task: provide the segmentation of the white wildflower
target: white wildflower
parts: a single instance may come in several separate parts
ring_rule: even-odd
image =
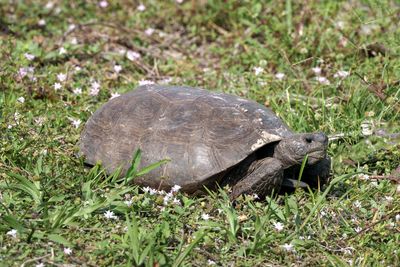
[[[70,32],[74,30],[75,30],[76,26],[75,24],[72,24],[68,25],[67,31]]]
[[[392,202],[394,198],[391,196],[385,196],[386,201],[390,203],[391,202]]]
[[[100,90],[100,83],[96,82],[98,81],[93,81],[95,82],[92,82],[89,94],[92,96],[94,96],[98,95],[98,94]]]
[[[174,198],[172,202],[174,205],[180,205],[181,203],[179,199],[175,198]]]
[[[44,19],[40,19],[38,22],[39,27],[40,26],[42,26],[46,25],[46,21]]]
[[[360,209],[362,206],[361,202],[358,200],[356,200],[353,204],[354,207]]]
[[[18,74],[20,78],[23,78],[28,75],[28,77],[30,77],[31,81],[34,77],[33,78],[34,67],[23,67],[19,69]]]
[[[57,77],[58,81],[63,82],[66,80],[67,76],[67,75],[63,73],[59,73],[58,75],[57,73]]]
[[[283,230],[284,229],[284,225],[280,222],[278,222],[274,223],[274,225],[275,229],[279,232]]]
[[[265,70],[261,67],[254,67],[253,70],[254,68],[254,72],[257,77],[259,75]]]
[[[125,55],[127,51],[125,48],[122,48],[118,50],[118,53],[121,55]]]
[[[148,28],[145,30],[145,34],[148,36],[150,36],[154,33],[155,29],[153,28]]]
[[[168,205],[169,200],[170,202],[171,196],[169,195],[165,195],[163,199],[163,203],[164,205]]]
[[[350,72],[349,71],[339,70],[338,72],[334,74],[334,77],[337,78],[345,78],[349,76],[350,74]]]
[[[252,196],[254,200],[255,198],[255,200],[258,199],[259,199],[259,197],[255,192]]]
[[[317,76],[315,79],[321,84],[326,85],[330,85],[330,81],[325,77],[321,76]]]
[[[208,259],[207,263],[209,266],[212,265],[216,265],[216,262],[210,259]],[[181,1],[180,4],[182,2],[184,1],[180,0],[177,0],[177,2],[180,3],[179,2],[178,1]]]
[[[75,128],[79,128],[80,124],[81,124],[81,120],[79,119],[74,119],[72,118],[70,119],[72,124]]]
[[[34,55],[29,53],[25,53],[24,55],[26,59],[29,59],[27,60],[31,61],[35,59],[35,56]]]
[[[362,231],[362,228],[358,226],[354,229],[356,233],[358,233]]]
[[[57,83],[54,84],[54,88],[56,91],[62,88],[62,85],[61,84],[57,82]]]
[[[155,189],[150,188],[149,193],[151,195],[155,195],[159,192]]]
[[[209,214],[203,213],[201,216],[202,219],[207,221],[207,220],[211,219],[210,218]]]
[[[40,264],[36,264],[35,267],[45,267],[44,263],[38,263]]]
[[[130,50],[128,52],[127,50],[126,56],[129,60],[134,61],[142,57],[141,56],[138,52],[137,52]]]
[[[132,203],[133,205],[133,201],[134,200],[130,199],[123,202],[129,207],[131,207]]]
[[[14,114],[14,118],[17,122],[18,121],[21,119],[21,114],[19,112],[15,112]]]
[[[76,95],[78,95],[82,94],[82,89],[79,87],[73,89],[73,93]]]
[[[22,68],[19,69],[18,74],[20,78],[24,78],[28,73],[27,68],[22,67]]]
[[[395,216],[395,220],[398,222],[400,222],[400,214],[398,214]]]
[[[171,192],[178,192],[182,187],[179,185],[175,185],[171,188]]]
[[[73,254],[72,253],[72,249],[68,247],[64,248],[64,254],[69,255]]]
[[[119,218],[113,213],[115,212],[108,210],[104,213],[104,217],[107,219],[115,219]]]
[[[149,193],[151,189],[151,188],[147,186],[147,187],[142,188],[142,189],[145,193]]]
[[[67,52],[67,51],[64,47],[60,47],[59,52],[60,55],[66,54]]]
[[[321,69],[320,67],[316,67],[312,68],[312,71],[316,74],[320,74],[322,70]]]
[[[278,73],[274,76],[279,80],[282,80],[285,76],[285,74],[283,73]]]
[[[21,96],[22,97],[20,97],[16,100],[21,103],[24,103],[25,102],[25,98]]]
[[[15,229],[13,229],[11,230],[6,233],[7,235],[13,237],[11,238],[16,238],[17,236],[17,232],[19,232]]]
[[[83,69],[79,66],[75,66],[75,72],[78,72],[82,70]]]
[[[108,7],[108,2],[104,0],[102,1],[100,1],[99,4],[100,7],[104,8]]]
[[[375,30],[379,29],[379,26],[376,24],[365,24],[367,25],[362,25],[361,28],[361,33],[365,35],[369,35],[375,31]]]
[[[138,12],[139,11],[142,12],[146,10],[146,9],[145,5],[141,4],[137,7]]]
[[[345,22],[343,21],[337,21],[335,24],[335,26],[339,29],[344,29],[345,25]]]
[[[78,41],[76,37],[72,37],[74,38],[71,38],[70,43],[73,45],[77,45],[78,43]]]
[[[54,6],[54,2],[50,1],[48,2],[47,3],[45,6],[46,9],[52,9]]]
[[[292,244],[288,244],[286,243],[280,247],[284,248],[286,251],[290,252],[294,251],[294,248]]]
[[[152,81],[146,80],[141,80],[137,83],[139,83],[139,86],[147,85],[156,84]]]
[[[113,70],[114,68],[114,70],[117,74],[121,72],[122,68],[122,66],[118,65],[114,65]]]

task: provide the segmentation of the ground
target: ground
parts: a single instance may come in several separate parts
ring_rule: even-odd
[[[400,266],[400,189],[395,171],[400,161],[400,117],[399,4],[395,1],[299,1],[218,1],[214,0],[148,1],[3,1],[0,6],[0,266],[108,266],[113,265],[182,266]],[[177,188],[170,194],[147,189],[143,191],[118,177],[105,175],[100,165],[88,170],[77,155],[79,135],[92,112],[111,98],[149,82],[197,86],[253,99],[271,108],[296,132],[323,131],[330,136],[329,155],[333,158],[332,183],[318,191],[299,190],[292,194],[257,200],[250,196],[238,199],[235,208],[229,201],[226,188],[203,197],[194,198],[181,193]],[[142,174],[132,168],[132,177]]]

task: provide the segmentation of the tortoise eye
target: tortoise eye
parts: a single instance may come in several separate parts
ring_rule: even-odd
[[[313,138],[309,136],[307,136],[306,138],[305,136],[305,140],[307,143],[311,143],[313,140]]]

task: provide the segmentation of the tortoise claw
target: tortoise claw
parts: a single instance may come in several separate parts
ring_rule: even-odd
[[[302,181],[295,180],[293,179],[285,178],[283,181],[281,186],[283,187],[294,188],[306,188],[310,186],[306,183]]]

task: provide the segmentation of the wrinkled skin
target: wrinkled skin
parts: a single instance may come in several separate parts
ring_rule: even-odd
[[[303,181],[313,188],[325,184],[328,180],[330,169],[330,159],[326,154],[328,139],[324,133],[306,133],[304,134],[296,134],[280,141],[276,146],[273,152],[273,155],[258,159],[252,159],[243,162],[243,164],[240,168],[242,172],[234,172],[228,175],[229,184],[232,185],[231,199],[234,199],[243,194],[256,194],[261,197],[263,197],[274,192],[278,192],[283,184],[287,185],[296,183],[299,167],[304,159],[308,155],[307,165],[303,173]],[[285,179],[293,182],[289,183],[284,183]]]
[[[326,154],[326,150],[328,142],[326,135],[322,133],[306,133],[304,134],[296,134],[279,142],[275,149],[274,157],[280,160],[285,168],[298,164],[301,164],[307,154],[308,156],[308,164],[312,165],[325,158]]]

